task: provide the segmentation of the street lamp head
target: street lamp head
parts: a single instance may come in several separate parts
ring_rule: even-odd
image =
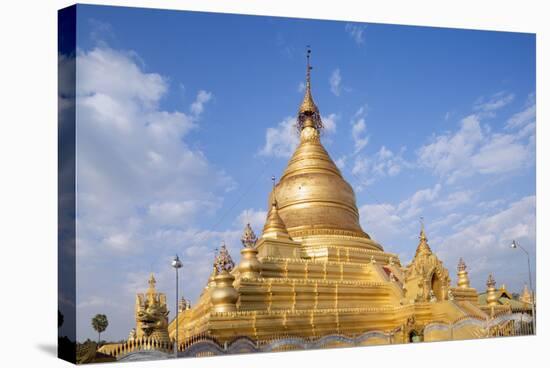
[[[510,247],[514,249],[518,247],[518,245],[514,239],[510,245]]]
[[[171,264],[173,268],[178,269],[182,267],[182,263],[179,258],[178,255],[176,255]]]

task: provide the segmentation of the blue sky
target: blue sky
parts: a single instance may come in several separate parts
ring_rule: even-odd
[[[488,273],[493,271],[498,282],[517,292],[528,279],[523,255],[508,248],[509,241],[516,239],[535,256],[535,35],[527,34],[371,24],[93,6],[78,6],[77,102],[78,212],[77,219],[78,339],[96,336],[88,321],[95,313],[105,313],[112,319],[104,338],[124,339],[133,325],[134,293],[145,290],[148,272],[156,272],[159,290],[166,292],[173,307],[173,270],[169,268],[170,259],[177,251],[184,260],[182,292],[194,303],[208,276],[214,249],[224,240],[237,261],[239,257],[239,236],[245,222],[250,221],[257,233],[261,233],[272,175],[280,176],[297,140],[292,124],[303,93],[306,45],[312,45],[312,92],[326,124],[322,142],[354,188],[364,230],[407,265],[418,243],[419,217],[424,216],[430,245],[442,259],[454,278],[459,255],[465,258],[474,286],[483,291]]]

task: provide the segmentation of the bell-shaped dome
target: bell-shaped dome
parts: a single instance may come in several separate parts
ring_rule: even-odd
[[[335,234],[348,235],[369,238],[367,234],[361,229],[354,191],[350,185],[345,181],[337,167],[321,143],[318,130],[312,127],[305,127],[301,133],[301,140],[279,182],[274,189],[275,198],[278,204],[278,213],[291,237],[309,234]]]
[[[365,239],[366,246],[375,249],[381,249],[380,245],[370,239],[369,235],[363,231],[359,223],[359,216],[354,192],[352,188],[346,181],[322,144],[320,138],[320,132],[322,125],[319,112],[311,97],[309,57],[308,58],[306,88],[304,101],[299,109],[297,126],[300,131],[300,142],[279,182],[274,188],[270,196],[270,203],[274,203],[273,194],[277,203],[278,213],[284,224],[291,238],[303,238],[311,236],[326,235],[349,236]]]

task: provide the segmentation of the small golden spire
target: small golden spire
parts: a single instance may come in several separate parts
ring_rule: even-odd
[[[427,241],[427,238],[425,233],[424,220],[424,219],[421,215],[420,219],[421,227],[420,236],[420,240],[423,241]]]
[[[247,223],[243,232],[243,234],[241,238],[241,241],[243,245],[243,247],[248,248],[252,248],[256,245],[257,238],[249,223]]]
[[[214,266],[218,275],[223,272],[231,272],[235,265],[224,242],[222,244],[215,259]]]
[[[458,273],[458,277],[457,286],[461,288],[468,288],[470,287],[470,283],[467,271],[466,270],[466,265],[462,257],[461,259],[460,257],[459,262],[457,267]]]
[[[306,82],[305,93],[304,98],[298,112],[298,117],[297,126],[299,131],[303,130],[306,127],[312,127],[318,130],[322,128],[323,126],[320,116],[319,111],[313,99],[311,91],[311,72],[312,68],[310,65],[310,58],[311,50],[309,46],[307,46],[307,53],[306,76]]]
[[[525,284],[521,295],[519,298],[520,301],[524,303],[531,304],[533,299],[532,296],[532,294],[527,285],[528,284]]]
[[[289,238],[289,234],[283,221],[278,213],[278,207],[276,199],[273,196],[272,204],[271,208],[268,213],[262,236],[264,238]]]
[[[420,242],[417,248],[416,253],[416,254],[423,253],[431,253],[431,250],[427,242],[428,240],[425,231],[423,217],[420,218],[421,225],[421,229],[419,238]]]
[[[489,276],[486,284],[487,286],[487,295],[486,302],[487,300],[487,305],[492,306],[494,306],[498,304],[498,293],[496,287],[495,289],[496,282],[492,274],[489,274]]]

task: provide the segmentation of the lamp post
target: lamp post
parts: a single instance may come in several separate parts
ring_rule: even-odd
[[[178,350],[178,346],[179,342],[178,333],[179,327],[178,329],[179,315],[178,300],[179,296],[178,293],[179,287],[178,282],[179,284],[179,270],[182,266],[182,263],[179,258],[177,254],[171,264],[174,269],[175,269],[176,273],[176,319],[175,323],[176,335],[174,350],[175,359],[176,357],[177,359]]]
[[[530,262],[530,256],[527,250],[523,248],[520,244],[520,243],[515,240],[513,240],[510,246],[513,250],[518,248],[520,249],[526,254],[527,258],[528,271],[529,279],[529,285],[531,292],[531,298],[532,314],[533,334],[536,334],[536,325],[535,298],[534,291],[532,285],[531,269]]]

